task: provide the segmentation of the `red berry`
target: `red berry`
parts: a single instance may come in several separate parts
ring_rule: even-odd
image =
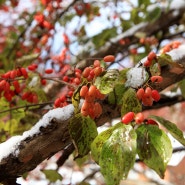
[[[95,69],[94,67],[94,72],[95,76],[99,76],[102,72],[102,68],[100,67],[96,67]]]
[[[10,78],[12,79],[16,78],[17,74],[16,70],[12,70],[10,73]]]
[[[134,112],[129,112],[123,116],[121,121],[123,122],[121,123],[127,124],[131,122],[134,118],[135,115]]]
[[[143,88],[141,88],[137,90],[136,95],[139,100],[141,100],[145,92]]]
[[[91,85],[89,89],[88,94],[90,96],[94,96],[95,98],[96,94],[96,90],[97,90],[96,86],[92,85]]]
[[[108,55],[103,58],[104,62],[114,62],[115,61],[115,57],[112,55]]]
[[[144,115],[141,113],[137,113],[135,117],[135,121],[137,124],[141,124],[144,120]]]
[[[88,92],[88,87],[86,86],[82,86],[81,90],[80,91],[80,96],[84,98],[87,94]]]
[[[41,83],[42,85],[46,85],[47,82],[46,79],[41,79]]]
[[[102,113],[102,107],[101,106],[97,101],[94,105],[94,114],[97,119]]]
[[[64,76],[63,79],[63,81],[68,82],[69,81],[69,77],[68,76]]]
[[[99,60],[95,60],[93,64],[94,68],[99,67],[100,67],[100,61]]]
[[[152,90],[150,87],[146,87],[145,92],[146,97],[147,96],[151,96]]]
[[[60,107],[61,102],[60,98],[57,98],[54,103],[54,106],[57,107],[55,108]]]
[[[17,93],[19,94],[21,91],[19,82],[16,80],[12,82],[16,92]]]
[[[68,92],[68,96],[71,97],[73,96],[74,90],[73,92],[72,90]]]
[[[148,55],[147,59],[150,61],[151,61],[156,58],[156,52],[155,54],[152,50]]]
[[[149,119],[148,118],[147,123],[153,125],[157,125],[159,124],[155,121],[151,119]]]
[[[6,80],[1,80],[0,83],[0,90],[4,90],[6,82]]]
[[[20,69],[22,76],[24,76],[25,79],[29,77],[28,76],[27,72],[25,68],[20,68]]]
[[[156,100],[156,102],[160,100],[160,95],[158,91],[156,90],[152,90],[152,94],[151,95],[154,100],[155,102]]]
[[[53,69],[46,69],[45,72],[47,74],[49,74],[53,73]]]
[[[150,67],[152,63],[153,62],[147,59],[143,64],[145,67]]]
[[[161,76],[153,76],[149,79],[153,82],[154,84],[154,82],[159,83],[163,81],[163,77]]]
[[[89,76],[91,69],[90,67],[86,67],[82,73],[83,77],[86,78]]]
[[[145,94],[144,95],[142,99],[142,104],[145,106],[152,106],[153,104],[153,99],[151,95],[149,96]]]
[[[75,83],[73,84],[79,85],[81,82],[82,81],[78,78],[74,78],[73,82]]]

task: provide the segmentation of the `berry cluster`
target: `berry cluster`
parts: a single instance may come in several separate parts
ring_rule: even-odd
[[[146,87],[145,89],[143,88],[139,88],[136,93],[137,98],[143,102],[141,103],[145,106],[151,106],[153,105],[153,101],[154,101],[156,102],[160,100],[160,95],[158,91],[154,89],[149,88],[151,87]]]
[[[139,39],[140,44],[150,45],[154,45],[158,44],[158,39],[157,39],[154,37],[147,37],[145,38],[140,38],[140,41]]]
[[[181,42],[177,41],[173,41],[175,42],[172,42],[168,44],[167,44],[161,49],[160,53],[165,53],[177,48],[181,45]]]
[[[155,120],[149,119],[145,119],[143,113],[140,113],[142,112],[136,114],[133,112],[129,112],[127,113],[123,116],[121,120],[123,124],[128,124],[132,122],[133,121],[135,121],[136,124],[142,124],[142,123],[154,125],[158,125],[157,122],[153,121]]]
[[[97,86],[92,85],[88,88],[89,87],[85,85],[81,88],[80,92],[80,96],[85,99],[82,105],[81,110],[81,114],[84,116],[89,116],[93,119],[98,118],[102,113],[102,108],[99,102],[96,101],[104,99],[105,96],[95,87]]]
[[[99,60],[95,60],[92,66],[88,67],[86,67],[83,71],[83,72],[79,69],[78,68],[74,69],[74,77],[70,77],[66,75],[63,76],[62,80],[71,85],[68,85],[68,91],[64,99],[64,95],[62,95],[55,100],[54,105],[55,108],[60,107],[66,106],[67,104],[67,97],[72,97],[75,89],[74,87],[80,85],[82,78],[87,80],[87,82],[92,84],[96,77],[100,76],[101,74],[105,69],[102,66],[101,68],[101,63]],[[91,106],[95,99],[101,99],[105,96],[101,94],[97,88],[96,89],[97,93],[93,90],[95,86],[94,87],[93,85],[89,87],[90,95],[91,96],[86,97],[85,95],[79,95],[83,98],[87,99],[91,104]],[[115,61],[115,57],[112,55],[108,55],[103,58],[104,63],[105,62],[111,62]],[[93,111],[89,111],[92,113],[88,113],[92,118],[98,117],[99,116],[96,112],[94,115],[95,110]],[[87,86],[83,86],[81,89],[82,93],[85,92],[88,94],[88,88]],[[99,103],[96,102],[93,106],[95,105],[95,107],[94,109],[100,110],[100,111],[97,112],[101,112],[101,110]],[[45,73],[49,74],[48,72],[49,68],[47,71],[45,69]],[[91,92],[96,93],[96,94],[91,95]],[[84,115],[88,115],[87,114],[87,110],[85,114],[84,112]],[[88,99],[91,98],[91,100]],[[86,105],[86,100],[85,103]]]
[[[97,100],[101,100],[105,98],[105,95],[101,94],[101,93],[93,83],[94,79],[99,76],[101,75],[101,73],[105,70],[102,66],[101,68],[101,63],[99,60],[95,60],[92,67],[86,67],[82,73],[82,77],[88,81],[88,85],[85,85],[81,87],[80,92],[80,96],[85,99],[82,106],[81,111],[82,115],[86,116],[90,116],[93,119],[97,118],[101,115],[102,111],[102,108],[100,104]],[[111,62],[115,61],[115,57],[112,55],[108,55],[103,58],[104,63],[105,62]]]
[[[14,70],[9,71],[4,74],[1,75],[0,84],[0,92],[1,96],[2,96],[9,102],[11,102],[13,97],[21,92],[21,87],[19,81],[17,79],[18,77],[22,77],[27,80],[28,76],[27,72],[25,68],[19,68]]]
[[[74,77],[70,77],[66,75],[65,76],[64,75],[62,79],[64,82],[70,84],[67,87],[67,89],[64,96],[64,94],[63,94],[58,97],[55,101],[54,104],[54,108],[63,107],[67,105],[68,104],[67,101],[68,96],[70,99],[73,95],[75,88],[75,86],[78,86],[81,82],[82,71],[80,69],[76,68],[75,70],[74,68]]]

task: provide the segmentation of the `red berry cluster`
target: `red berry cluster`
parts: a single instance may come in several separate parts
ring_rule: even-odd
[[[82,73],[82,76],[88,80],[88,81],[92,81],[95,77],[99,76],[104,70],[100,65],[100,61],[99,60],[95,60],[93,66],[91,67],[86,67]]]
[[[95,87],[97,86],[92,85],[89,87],[85,85],[81,88],[80,92],[80,96],[85,99],[82,105],[81,110],[81,114],[84,116],[89,116],[93,119],[98,118],[102,113],[102,108],[99,102],[96,101],[104,99],[105,96]]]
[[[141,88],[137,90],[136,95],[139,100],[141,100],[143,105],[146,106],[151,106],[153,105],[153,101],[157,102],[158,101],[160,100],[160,95],[158,91],[154,89],[149,88],[151,87],[146,87],[145,89]]]
[[[151,106],[153,105],[153,101],[158,102],[160,99],[160,95],[158,91],[154,89],[153,89],[150,87],[146,87],[145,89],[143,88],[139,88],[136,93],[137,98],[142,101],[143,105],[146,106]],[[161,83],[163,81],[163,77],[161,76],[152,76],[150,79],[152,83]]]
[[[173,41],[175,42],[172,42],[166,45],[161,49],[160,53],[165,53],[170,51],[179,47],[182,43],[178,41]]]
[[[150,119],[145,119],[143,113],[140,113],[142,112],[136,114],[133,112],[129,112],[127,113],[123,116],[121,120],[123,124],[128,124],[133,121],[135,121],[136,124],[140,124],[144,123],[154,125],[158,125],[154,120]]]
[[[67,99],[65,95],[63,95],[61,96],[55,100],[54,104],[54,108],[63,107],[67,105],[68,103],[67,104]]]
[[[140,38],[140,42],[139,40],[140,44],[150,45],[154,45],[158,44],[158,40],[154,37],[147,37],[145,38]]]
[[[38,103],[38,97],[36,93],[34,92],[24,92],[22,95],[22,100],[25,100],[30,103]]]
[[[1,75],[0,84],[0,92],[1,96],[5,97],[7,101],[11,102],[13,97],[21,92],[21,88],[19,82],[16,78],[18,77],[22,77],[27,80],[28,76],[27,72],[25,68],[19,68],[14,70],[9,71],[4,74]]]
[[[75,75],[74,77],[70,77],[66,75],[64,76],[63,76],[62,80],[70,85],[67,86],[67,90],[64,96],[64,94],[63,94],[58,97],[55,101],[54,104],[54,108],[63,107],[69,104],[67,102],[67,97],[71,98],[73,95],[75,88],[75,86],[78,86],[81,82],[82,71],[80,69],[76,68],[75,70],[74,68],[74,75]]]
[[[66,97],[72,97],[75,89],[74,87],[80,85],[82,78],[86,79],[87,81],[88,82],[93,83],[94,79],[99,76],[100,76],[104,69],[105,68],[101,67],[101,63],[99,60],[95,60],[92,66],[88,67],[86,67],[83,71],[83,72],[79,69],[74,69],[74,77],[70,77],[66,75],[63,76],[62,79],[65,82],[69,84],[68,87],[68,92],[66,95]],[[95,100],[104,98],[104,94],[103,96],[98,89],[93,85],[92,84],[89,88],[86,86],[84,86],[81,88],[80,95],[82,98],[85,98],[83,109],[86,104],[86,108],[91,106],[95,108],[97,110],[82,111],[83,113],[83,115],[88,115],[93,118],[98,117],[99,117],[99,113],[96,112],[101,112],[101,107],[99,103],[97,102],[94,103]],[[54,106],[55,108],[60,107],[67,105],[66,98],[64,99],[62,94],[62,97],[57,98],[54,103]],[[108,55],[103,58],[104,63],[105,62],[111,62],[115,61],[115,57],[112,55]],[[88,105],[88,103],[91,103],[91,105]],[[85,94],[82,93],[85,92]]]

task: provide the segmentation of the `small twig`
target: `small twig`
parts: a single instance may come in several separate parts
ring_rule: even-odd
[[[44,79],[54,81],[59,83],[62,84],[75,88],[77,88],[77,86],[70,83],[66,82],[62,80],[54,79],[59,77],[41,77]]]
[[[52,101],[49,102],[40,103],[34,104],[33,104],[21,106],[17,106],[3,111],[0,111],[0,114],[11,111],[24,108],[27,109],[31,107],[37,106],[41,106],[55,103]]]

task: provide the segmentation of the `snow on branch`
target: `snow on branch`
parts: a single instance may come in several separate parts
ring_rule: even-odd
[[[56,119],[56,120],[65,121],[69,119],[72,116],[74,109],[73,105],[68,105],[67,107],[50,110],[47,114],[46,113],[43,117],[35,126],[33,126],[31,130],[24,132],[22,136],[16,136],[11,138],[5,142],[1,143],[0,146],[0,161],[1,161],[10,154],[12,154],[17,157],[19,154],[19,149],[20,143],[26,139],[27,137],[32,138],[32,137],[40,134],[40,129],[43,128],[47,128],[48,125],[51,124],[51,120]]]

